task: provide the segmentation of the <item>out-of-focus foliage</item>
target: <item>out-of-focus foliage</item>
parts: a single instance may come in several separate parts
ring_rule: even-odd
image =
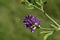
[[[23,5],[21,2],[21,0],[0,0],[0,40],[42,40],[43,36],[39,33],[40,31],[40,29],[38,29],[33,33],[30,32],[29,29],[25,29],[25,28],[22,22],[24,16],[30,14],[35,16],[41,20],[41,26],[44,27],[51,27],[50,24],[53,23],[49,20],[48,19],[45,15],[44,17],[44,14],[40,11],[38,9],[34,9],[32,10],[26,9],[26,5]],[[47,0],[47,2],[44,6],[44,10],[55,20],[60,24],[60,0]],[[51,36],[47,39],[49,40],[60,40],[60,31],[55,32],[52,36]]]

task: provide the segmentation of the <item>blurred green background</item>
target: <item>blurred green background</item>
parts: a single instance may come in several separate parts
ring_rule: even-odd
[[[52,27],[50,25],[52,22],[41,12],[37,9],[30,10],[26,9],[26,6],[22,4],[21,5],[21,0],[0,0],[0,40],[43,40],[43,36],[45,36],[40,34],[40,29],[35,30],[35,32],[33,33],[30,32],[30,30],[25,28],[22,22],[24,16],[30,14],[35,16],[41,20],[41,26],[44,27]],[[47,0],[47,4],[45,4],[44,9],[50,16],[60,24],[60,0]],[[57,32],[53,32],[55,33],[46,40],[60,40],[60,31],[55,31]]]

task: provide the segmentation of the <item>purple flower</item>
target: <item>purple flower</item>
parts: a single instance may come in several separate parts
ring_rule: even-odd
[[[28,28],[32,31],[30,32],[34,32],[34,31],[38,26],[39,28],[40,23],[40,19],[39,21],[35,16],[29,15],[28,15],[24,17],[23,22],[26,28]]]

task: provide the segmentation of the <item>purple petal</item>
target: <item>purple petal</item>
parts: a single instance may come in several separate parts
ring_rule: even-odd
[[[29,15],[24,17],[23,22],[25,27],[28,27],[31,30],[31,32],[34,32],[35,29],[38,25],[40,25],[40,20],[38,20],[37,18],[31,15]],[[32,25],[35,25],[35,26]],[[35,27],[35,26],[37,26]],[[36,23],[36,24],[35,24]]]
[[[33,16],[31,19],[32,22],[35,22],[36,18],[36,17]]]
[[[37,19],[36,18],[36,22],[39,26],[40,23],[41,22]]]
[[[34,29],[32,27],[31,32],[34,32]]]

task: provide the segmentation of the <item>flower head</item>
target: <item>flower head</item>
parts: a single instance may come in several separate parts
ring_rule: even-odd
[[[38,26],[39,28],[40,23],[40,19],[39,21],[35,16],[29,15],[28,15],[24,17],[23,22],[25,26],[26,27],[30,29],[32,33],[33,31],[34,33],[34,31]]]

